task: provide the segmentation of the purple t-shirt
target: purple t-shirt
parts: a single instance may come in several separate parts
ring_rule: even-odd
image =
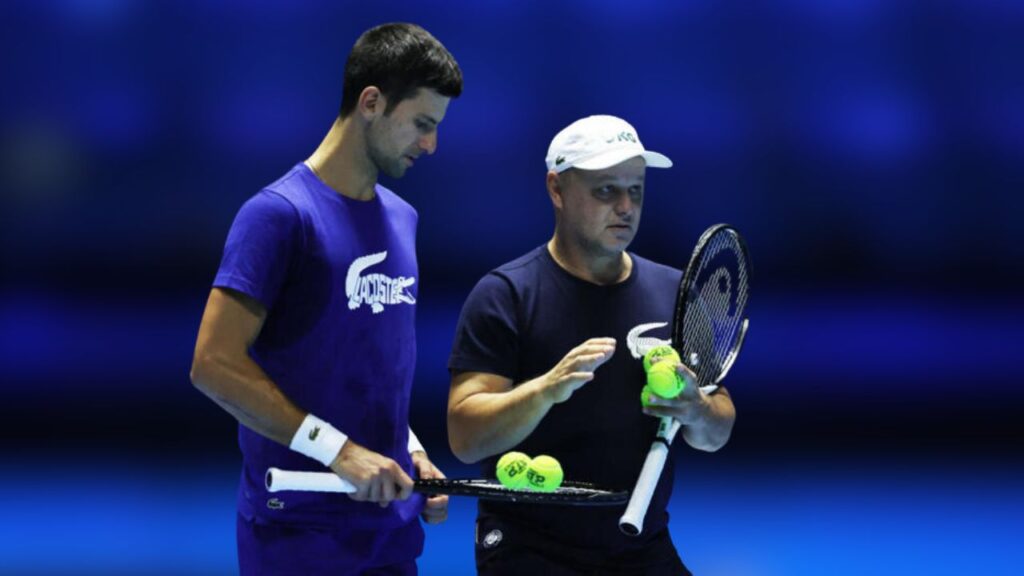
[[[262,330],[249,354],[293,403],[327,421],[366,448],[392,457],[412,476],[412,466],[407,449],[409,399],[416,358],[414,321],[419,272],[415,254],[416,212],[409,204],[379,184],[373,201],[356,201],[334,192],[301,163],[245,203],[232,224],[214,286],[236,290],[257,299],[269,311]],[[244,518],[352,530],[386,530],[417,521],[424,502],[418,495],[382,508],[375,504],[352,501],[347,495],[297,492],[267,493],[263,478],[268,467],[297,470],[327,471],[321,464],[239,425],[239,440],[244,466],[237,505]]]

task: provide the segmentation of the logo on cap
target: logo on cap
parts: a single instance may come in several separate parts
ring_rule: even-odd
[[[612,143],[617,140],[621,142],[626,141],[634,143],[638,143],[636,136],[632,132],[623,131],[604,142],[608,143]]]
[[[555,161],[555,166],[560,165],[564,163],[566,159],[564,156],[558,156]]]

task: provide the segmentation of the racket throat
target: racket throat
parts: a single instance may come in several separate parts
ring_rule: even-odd
[[[660,421],[658,430],[654,442],[661,442],[666,446],[670,446],[681,425],[678,421],[670,417],[663,417]]]

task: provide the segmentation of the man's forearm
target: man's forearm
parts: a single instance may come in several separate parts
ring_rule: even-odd
[[[425,449],[420,441],[410,426],[408,426],[408,433],[407,450],[410,454],[416,452],[424,452],[425,454]]]
[[[712,452],[718,450],[728,442],[735,419],[735,407],[727,394],[708,395],[707,409],[701,419],[683,427],[682,432],[685,441],[692,447],[700,450]]]
[[[293,436],[305,417],[305,413],[288,399],[259,366],[248,357],[242,358],[218,354],[206,354],[195,358],[191,373],[193,384],[233,416],[242,424],[256,432],[288,447]]]
[[[467,397],[449,410],[448,422],[450,439],[454,453],[462,462],[471,463],[507,450],[521,442],[528,437],[551,408],[553,402],[544,396],[539,378],[520,384],[505,392],[480,392]]]

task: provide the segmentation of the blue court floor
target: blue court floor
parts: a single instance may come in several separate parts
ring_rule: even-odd
[[[748,461],[738,464],[724,457],[713,469],[704,455],[687,470],[687,460],[681,463],[671,510],[673,539],[695,574],[784,576],[860,574],[1005,575],[1022,573],[1021,541],[1024,537],[1024,467],[992,459],[944,461],[934,457],[880,460],[806,456],[772,466]],[[64,462],[62,466],[17,463],[8,457],[0,475],[0,504],[5,512],[0,527],[0,574],[34,575],[145,574],[235,574],[233,533],[236,468],[172,462],[161,466],[132,464],[122,460]],[[472,574],[473,499],[453,499],[448,523],[428,528],[427,547],[420,563],[422,575]],[[448,475],[472,473],[470,468],[449,464]]]

